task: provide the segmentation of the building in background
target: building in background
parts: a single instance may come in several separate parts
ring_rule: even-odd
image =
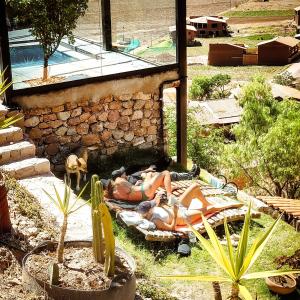
[[[186,25],[186,32],[187,46],[193,46],[195,43],[195,38],[197,35],[197,30],[194,26],[188,25]],[[174,44],[176,43],[176,26],[173,26],[169,27],[170,36]]]
[[[221,17],[211,16],[201,16],[197,17],[192,15],[189,19],[190,25],[194,26],[196,28],[197,32],[197,37],[210,37],[227,36],[229,35],[228,28],[227,19]]]

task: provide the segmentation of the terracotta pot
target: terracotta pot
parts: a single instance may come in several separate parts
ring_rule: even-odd
[[[267,277],[265,280],[266,283],[268,287],[271,291],[280,295],[284,295],[292,293],[296,288],[296,281],[294,276],[290,275],[279,276],[281,277],[288,277],[292,282],[291,286],[285,287],[279,284],[274,282],[272,279],[272,277]]]
[[[134,273],[136,266],[133,258],[127,254],[124,250],[117,248],[116,261],[120,260],[120,258],[125,259],[130,268],[124,284],[116,284],[112,283],[109,288],[101,290],[83,290],[58,287],[60,286],[51,285],[47,282],[38,279],[33,275],[29,273],[26,267],[26,261],[32,254],[41,252],[46,249],[52,251],[56,249],[57,243],[51,242],[46,242],[34,249],[23,258],[22,265],[22,279],[23,285],[27,290],[35,292],[37,294],[47,296],[52,299],[63,300],[103,300],[132,300],[135,298],[136,286],[136,279]],[[70,241],[65,243],[65,247],[92,247],[92,241]]]

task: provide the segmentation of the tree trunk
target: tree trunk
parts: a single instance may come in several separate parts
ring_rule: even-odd
[[[60,231],[60,235],[57,250],[57,259],[58,263],[63,263],[63,259],[64,245],[65,237],[67,229],[67,215],[64,215],[63,219],[63,223]]]
[[[3,178],[2,174],[0,174],[0,233],[7,233],[11,232],[11,223],[9,215],[9,211],[7,199],[7,191],[3,181],[2,182]]]
[[[217,300],[222,300],[222,297],[221,290],[219,282],[212,282],[214,293],[214,299]]]
[[[231,294],[230,299],[233,300],[239,300],[238,293],[239,295],[239,289],[237,284],[232,284]]]
[[[44,60],[43,75],[43,79],[41,80],[45,81],[47,80],[49,75],[48,70],[48,64],[49,58],[48,56],[44,56]]]

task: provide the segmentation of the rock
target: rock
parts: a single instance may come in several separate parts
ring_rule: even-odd
[[[95,123],[97,122],[97,118],[96,115],[91,115],[89,119],[88,120],[89,125],[90,124]]]
[[[103,130],[103,125],[102,123],[99,123],[91,125],[91,131],[94,133],[102,132]]]
[[[143,119],[141,122],[141,126],[144,127],[149,127],[150,125],[150,120],[148,119]]]
[[[133,101],[124,101],[122,104],[122,106],[126,109],[134,107],[133,106]]]
[[[118,124],[128,124],[130,122],[130,118],[127,116],[123,116],[119,119]]]
[[[36,109],[32,109],[29,111],[29,115],[37,116],[41,115],[48,114],[52,111],[51,110],[50,108],[34,108]]]
[[[64,126],[62,126],[58,128],[55,132],[57,135],[61,136],[65,135],[68,130],[68,128]]]
[[[76,128],[77,127],[69,127],[67,131],[67,135],[70,136],[75,135],[77,133]]]
[[[118,128],[123,131],[128,131],[129,127],[130,127],[129,123],[125,124],[118,124]]]
[[[46,128],[48,129],[44,129],[41,131],[43,136],[46,136],[53,133],[53,129],[51,128]]]
[[[53,121],[57,120],[57,118],[56,114],[47,114],[49,115],[44,115],[43,117],[43,121],[46,122]]]
[[[45,138],[45,143],[49,144],[54,143],[56,143],[58,141],[58,137],[56,135],[52,134],[53,135],[50,135],[46,137]]]
[[[149,100],[145,102],[145,104],[144,108],[148,110],[151,109],[152,109],[154,101],[153,103],[153,100]]]
[[[101,135],[101,140],[103,141],[107,141],[112,135],[112,133],[110,131],[106,130],[105,129]]]
[[[105,128],[112,130],[116,129],[117,125],[117,122],[108,122],[104,123],[103,127],[104,125],[104,129]]]
[[[80,135],[73,135],[72,134],[71,139],[73,143],[78,143],[80,141],[81,137]]]
[[[85,122],[86,121],[90,118],[91,114],[86,112],[87,113],[82,113],[84,114],[80,115],[80,120],[81,122]]]
[[[116,140],[117,140],[121,139],[124,135],[124,132],[119,130],[115,130],[115,132],[114,130],[112,134],[113,136]]]
[[[47,154],[51,155],[55,155],[56,154],[59,152],[59,148],[58,145],[53,143],[54,144],[51,144],[47,145],[46,150]]]
[[[84,146],[89,146],[94,145],[100,142],[100,139],[98,135],[96,134],[89,134],[82,136],[81,141]]]
[[[25,120],[24,125],[26,127],[33,127],[37,126],[40,122],[39,117],[35,116],[33,117],[32,117],[28,119]]]
[[[132,141],[134,137],[134,133],[131,131],[124,134],[124,140],[128,141],[128,142]]]
[[[143,100],[150,100],[152,98],[151,94],[144,94],[143,92],[139,92],[135,94],[134,94],[132,98],[135,100],[140,100],[138,99]]]
[[[63,123],[64,122],[60,120],[56,120],[54,121],[50,121],[49,124],[51,128],[56,128],[60,127]]]
[[[89,124],[87,123],[82,123],[80,124],[76,127],[76,129],[77,133],[81,135],[87,134],[89,130]]]
[[[37,126],[41,129],[44,129],[49,128],[50,124],[49,126],[49,123],[48,123],[42,122],[44,123],[41,123]]]
[[[143,112],[141,110],[138,110],[134,111],[134,112],[131,119],[134,120],[142,119],[143,117]]]
[[[27,228],[25,231],[25,235],[28,236],[36,236],[39,231],[40,230],[36,227],[29,227],[31,228]]]
[[[71,110],[77,108],[77,105],[78,104],[69,102],[65,104],[65,106],[67,110]]]
[[[107,155],[111,155],[117,151],[118,149],[118,147],[116,146],[112,147],[111,147],[107,149]]]
[[[115,110],[114,111],[110,111],[108,114],[108,118],[107,118],[109,122],[115,122],[119,120],[120,116],[119,112]]]
[[[80,107],[78,107],[72,111],[71,116],[72,118],[80,116],[82,113],[82,108]]]
[[[131,108],[130,108],[123,110],[121,113],[122,116],[127,116],[132,115],[133,111]]]
[[[137,110],[139,110],[143,108],[145,104],[145,100],[137,100],[134,105],[134,109]]]
[[[119,99],[119,100],[123,101],[127,101],[131,99],[132,97],[132,95],[130,94],[124,94],[120,96]]]
[[[68,125],[73,126],[75,126],[81,123],[80,118],[78,117],[74,117],[76,118],[72,118],[67,121]]]
[[[149,135],[146,139],[147,142],[152,142],[156,140],[157,140],[157,135]]]
[[[93,105],[91,108],[91,112],[99,112],[103,109],[103,105],[101,104],[96,104],[98,105]]]
[[[57,115],[57,119],[60,120],[64,121],[68,120],[71,114],[70,111],[66,111],[64,112],[58,112]]]
[[[119,101],[114,101],[109,104],[109,109],[112,110],[117,110],[121,109],[122,105]]]
[[[102,112],[99,116],[98,114],[98,119],[99,121],[106,122],[108,117],[108,112]]]
[[[34,140],[36,139],[40,139],[42,137],[42,133],[41,129],[37,128],[32,128],[29,132],[29,137]]]
[[[147,134],[152,135],[157,133],[157,127],[153,125],[154,126],[149,126],[147,132]]]
[[[144,136],[145,135],[147,130],[145,129],[147,128],[139,127],[141,128],[136,128],[138,129],[134,130],[134,135],[137,136]]]
[[[52,112],[56,112],[55,113],[59,112],[63,112],[64,110],[64,105],[60,105],[58,106],[57,106],[53,108],[52,107]]]
[[[133,146],[138,146],[144,143],[145,143],[144,137],[139,137],[135,138],[133,142]]]
[[[153,109],[155,110],[159,110],[161,106],[161,103],[157,101],[155,101],[153,105]]]
[[[144,110],[144,118],[148,118],[152,115],[152,111],[150,110]]]
[[[113,101],[114,99],[112,95],[109,96],[101,100],[105,103],[109,103]]]

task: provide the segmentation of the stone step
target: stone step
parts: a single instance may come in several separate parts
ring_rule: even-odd
[[[16,161],[27,158],[32,157],[36,156],[35,155],[36,148],[34,144],[27,141],[23,141],[11,144],[10,144],[3,146],[0,147],[0,165],[10,162]]]
[[[4,118],[8,112],[8,111],[7,107],[1,104],[0,105],[0,120],[4,119]]]
[[[13,142],[13,143],[21,141],[23,138],[23,132],[21,128],[17,127],[8,127],[10,128],[2,129],[0,131],[0,145],[9,144],[7,143]]]
[[[42,158],[32,157],[34,158],[30,158],[10,163],[0,166],[0,169],[4,171],[9,173],[13,178],[20,179],[30,177],[43,174],[50,173],[50,163],[48,159]]]

